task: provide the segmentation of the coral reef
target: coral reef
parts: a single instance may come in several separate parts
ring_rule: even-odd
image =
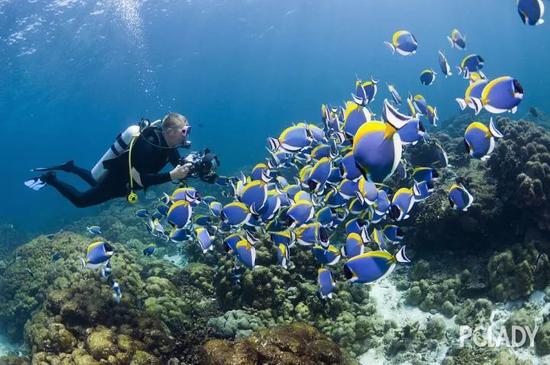
[[[218,314],[216,305],[200,280],[198,286],[188,279],[195,276],[196,266],[181,270],[167,262],[151,257],[144,257],[141,251],[145,245],[133,240],[128,246],[112,242],[116,252],[112,260],[113,276],[120,284],[123,295],[120,304],[114,303],[110,286],[101,281],[96,271],[80,269],[79,257],[90,242],[88,238],[65,231],[52,237],[40,237],[19,248],[18,255],[26,260],[18,259],[7,271],[2,279],[4,300],[9,304],[3,308],[2,321],[15,330],[10,334],[17,335],[16,329],[25,322],[25,336],[33,354],[33,363],[93,363],[104,361],[113,364],[157,364],[165,363],[172,358],[193,363],[197,361],[201,343],[211,334],[206,325],[207,318]],[[212,281],[211,270],[200,270],[207,283]],[[51,258],[53,252],[60,252],[63,258],[53,262]],[[26,271],[26,267],[34,268],[32,276]]]
[[[211,365],[251,365],[262,363],[306,365],[311,364],[356,364],[342,352],[338,346],[309,325],[296,323],[288,326],[284,326],[261,330],[246,338],[233,342],[225,340],[210,340],[204,346],[204,364]]]

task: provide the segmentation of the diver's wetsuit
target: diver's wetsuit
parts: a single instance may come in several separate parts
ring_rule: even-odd
[[[103,162],[103,165],[107,171],[102,180],[98,182],[94,179],[90,171],[73,165],[63,171],[75,173],[90,185],[92,188],[82,193],[70,185],[57,179],[55,175],[48,175],[43,181],[55,188],[66,198],[78,207],[86,207],[98,204],[114,198],[127,196],[130,192],[129,179],[129,166],[128,162],[129,152],[127,151],[114,158]],[[156,127],[149,127],[144,130],[134,143],[132,150],[132,167],[138,170],[143,188],[134,179],[134,191],[167,182],[171,180],[169,172],[159,173],[169,161],[174,167],[178,165],[180,158],[177,148],[168,147],[160,129]]]

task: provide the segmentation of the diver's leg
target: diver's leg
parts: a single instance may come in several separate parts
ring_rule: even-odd
[[[93,177],[90,171],[86,169],[79,167],[74,164],[74,160],[70,160],[60,165],[44,168],[35,168],[30,171],[34,172],[45,171],[45,172],[58,170],[76,174],[78,176],[86,182],[93,187],[97,185],[97,181]]]
[[[97,182],[93,177],[91,171],[77,166],[71,161],[72,163],[65,166],[62,170],[63,171],[73,173],[78,176],[83,180],[93,187],[97,186]]]
[[[60,180],[51,172],[41,177],[41,180],[57,189],[62,195],[77,207],[87,207],[99,204],[115,197],[108,188],[108,186],[98,185],[82,193],[72,186]]]

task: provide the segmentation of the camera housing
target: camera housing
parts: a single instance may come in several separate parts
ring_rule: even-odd
[[[180,160],[180,165],[190,164],[190,168],[188,176],[197,177],[204,181],[209,182],[215,180],[217,176],[216,171],[220,163],[218,157],[208,149],[206,149],[202,152],[194,151],[190,153],[184,158]]]

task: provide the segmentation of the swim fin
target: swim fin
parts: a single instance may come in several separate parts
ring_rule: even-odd
[[[46,183],[39,178],[34,178],[24,182],[25,186],[26,186],[35,191],[37,191],[47,185],[47,183]]]
[[[44,167],[34,168],[29,171],[34,172],[54,171],[57,170],[66,171],[70,171],[74,166],[74,160],[70,160],[60,165],[49,167]]]
[[[56,175],[54,171],[49,171],[39,177],[36,177],[32,179],[25,181],[24,184],[31,189],[37,191],[41,189],[49,183],[51,183],[56,177]]]

